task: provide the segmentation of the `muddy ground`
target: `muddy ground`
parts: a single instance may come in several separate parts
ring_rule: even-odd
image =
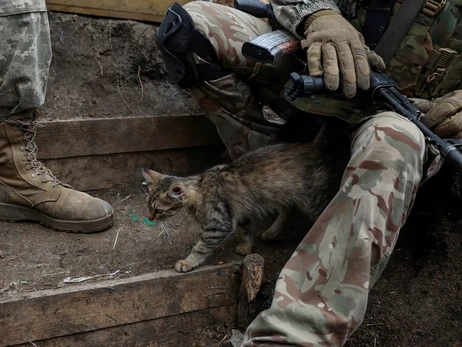
[[[371,291],[367,314],[364,323],[352,336],[346,346],[435,346],[462,346],[462,217],[461,200],[453,194],[452,176],[448,169],[423,186],[393,255],[382,277]],[[50,13],[50,20],[54,54],[46,103],[41,110],[44,118],[49,120],[95,117],[122,117],[197,113],[199,110],[187,92],[169,84],[159,53],[155,47],[156,25],[133,21],[97,18],[68,14]],[[116,210],[116,224],[111,230],[93,235],[80,235],[57,233],[32,224],[14,224],[0,223],[0,300],[6,300],[11,293],[64,286],[63,279],[119,272],[113,276],[119,278],[172,267],[176,261],[188,253],[197,236],[197,231],[186,214],[165,224],[167,232],[159,225],[152,225],[145,219],[144,188],[136,185],[133,187],[93,193],[111,202]],[[249,321],[261,310],[268,307],[276,279],[279,271],[309,227],[309,223],[300,216],[283,236],[268,244],[258,242],[255,251],[263,255],[266,262],[264,285],[252,309]],[[198,332],[198,346],[218,346],[234,327],[217,325]],[[237,259],[232,250],[235,241],[231,239],[208,260],[208,264]]]

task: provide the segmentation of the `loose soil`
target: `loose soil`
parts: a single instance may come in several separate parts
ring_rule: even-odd
[[[460,185],[452,183],[452,173],[447,169],[422,187],[387,268],[371,292],[366,317],[363,323],[348,341],[346,346],[435,346],[462,346],[462,210],[459,196]],[[94,117],[98,118],[183,114],[200,112],[188,93],[170,84],[159,53],[155,46],[156,25],[134,21],[97,18],[69,14],[49,13],[54,54],[46,103],[41,109],[43,117],[50,120]],[[164,269],[171,269],[177,260],[186,256],[197,238],[199,229],[186,214],[164,222],[164,228],[159,224],[153,225],[146,219],[145,188],[135,184],[135,188],[116,189],[91,193],[109,201],[116,211],[114,227],[107,231],[90,235],[59,233],[31,223],[0,223],[0,302],[17,293],[73,285],[62,282],[67,276],[72,278],[115,273],[111,278],[121,278]],[[249,321],[269,305],[278,273],[310,226],[308,221],[299,215],[285,233],[274,242],[266,243],[258,241],[254,251],[265,257],[265,275],[263,287],[251,309]],[[231,335],[231,327],[217,325],[197,331],[197,346],[218,346]],[[236,241],[231,238],[206,261],[208,265],[242,259],[232,252]],[[92,281],[110,278],[98,277]]]

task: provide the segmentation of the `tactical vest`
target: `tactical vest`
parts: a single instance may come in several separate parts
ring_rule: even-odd
[[[427,0],[423,8],[417,17],[403,41],[396,51],[387,68],[386,73],[396,81],[399,88],[405,95],[426,98],[433,98],[441,96],[453,90],[462,89],[462,22],[461,18],[462,0]],[[360,32],[366,17],[368,1],[346,1],[338,0],[337,4],[342,13]],[[403,0],[397,0],[393,10],[393,15],[397,12]]]
[[[436,98],[454,90],[462,89],[462,21],[460,17],[462,9],[462,0],[428,0],[390,61],[385,72],[394,79],[402,93],[410,97],[417,97],[429,99]],[[365,117],[379,110],[381,106],[373,103],[370,98],[358,93],[355,98],[347,99],[339,95],[324,94],[298,98],[290,103],[300,110],[317,114],[336,117],[354,125]],[[366,17],[369,1],[335,0],[344,17],[350,21],[358,31],[361,31]],[[397,12],[403,0],[397,0],[393,9],[393,15]]]

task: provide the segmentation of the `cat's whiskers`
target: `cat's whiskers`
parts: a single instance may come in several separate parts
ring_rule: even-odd
[[[308,143],[281,144],[264,147],[242,156],[229,165],[218,165],[198,175],[183,177],[164,175],[152,170],[143,170],[144,177],[148,180],[150,189],[148,204],[150,210],[159,212],[159,217],[172,217],[179,214],[193,216],[202,229],[200,237],[186,258],[177,262],[174,268],[179,272],[188,272],[201,265],[212,251],[237,229],[239,236],[239,243],[235,249],[238,254],[245,255],[250,253],[254,242],[252,233],[254,228],[247,226],[251,221],[264,219],[271,214],[278,215],[269,228],[262,233],[262,238],[270,241],[283,231],[289,220],[293,210],[299,210],[308,216],[311,220],[315,220],[338,189],[343,171],[343,164],[341,170],[328,164],[332,161],[324,150],[324,143],[316,141]],[[166,225],[159,221],[160,229],[159,239],[164,233],[172,245],[172,239]],[[346,162],[349,154],[340,153],[334,157]],[[175,231],[175,222],[167,223],[171,231]]]

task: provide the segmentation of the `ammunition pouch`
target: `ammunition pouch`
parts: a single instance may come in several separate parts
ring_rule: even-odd
[[[220,65],[217,55],[210,41],[203,36],[200,32],[195,29],[193,19],[189,14],[179,3],[175,2],[168,10],[158,30],[157,39],[157,45],[160,50],[167,68],[170,78],[182,88],[187,88],[199,82],[217,79],[228,74]],[[193,53],[198,56],[194,57]],[[201,63],[195,61],[202,61]]]
[[[453,90],[461,89],[462,63],[462,56],[459,45],[450,43],[456,39],[450,39],[447,43],[447,47],[433,47],[431,27],[439,14],[448,2],[447,0],[426,0],[425,4],[415,19],[409,31],[387,66],[387,74],[393,78],[402,92],[409,96],[428,99],[440,97]],[[458,29],[455,22],[449,22],[446,29],[448,37],[452,37]],[[404,0],[397,0],[401,4]],[[445,21],[444,16],[440,19]]]
[[[417,84],[416,96],[427,98],[433,98],[442,96],[451,91],[461,88],[462,64],[462,56],[456,51],[449,48],[439,48],[441,49],[431,51],[428,59],[423,68]]]

